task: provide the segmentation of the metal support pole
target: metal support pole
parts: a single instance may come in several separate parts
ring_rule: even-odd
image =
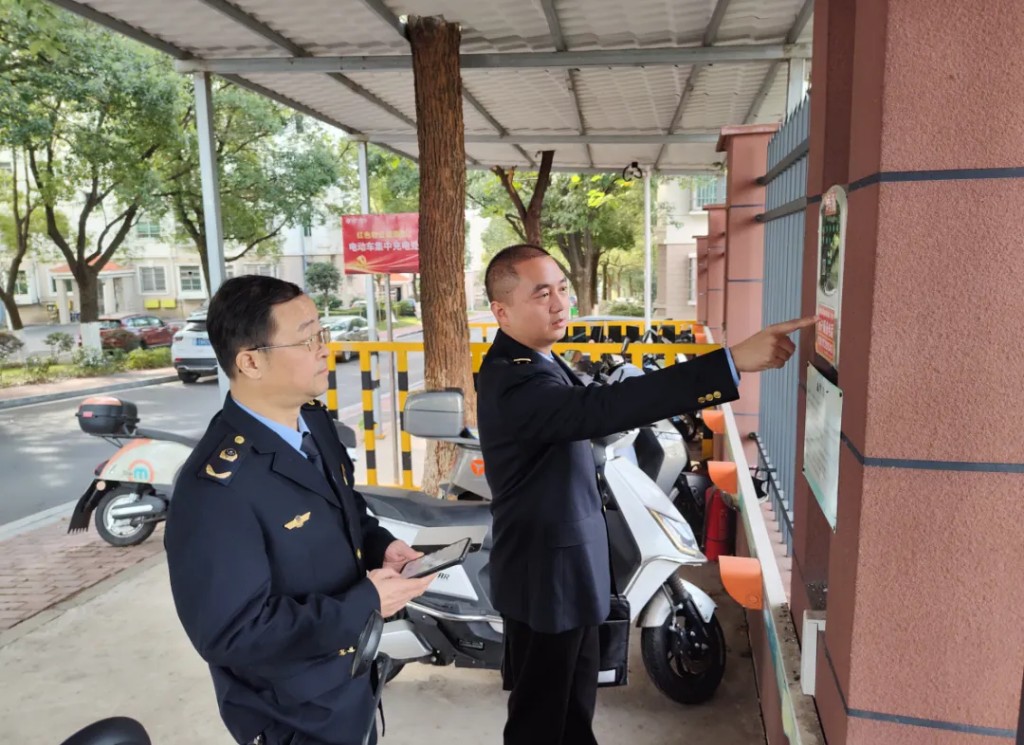
[[[389,380],[392,414],[392,446],[394,483],[400,483],[401,474],[399,462],[399,410],[398,389],[396,373],[396,355],[392,352],[388,352],[389,364]],[[389,344],[394,341],[392,317],[391,275],[386,273],[386,303],[387,335]]]
[[[788,62],[788,84],[787,89],[786,112],[787,118],[792,115],[803,99],[804,93],[804,84],[806,79],[807,67],[807,60],[803,59],[793,59]]]
[[[361,210],[362,214],[370,214],[369,194],[367,142],[358,142],[358,166],[360,189]],[[365,287],[368,329],[368,341],[373,342],[378,342],[376,305],[374,295],[374,276],[368,273],[365,277]],[[378,353],[371,353],[371,378],[373,389],[373,412],[375,426],[382,421],[380,399],[379,384]]]
[[[211,298],[223,282],[226,274],[223,247],[223,238],[220,207],[218,166],[212,120],[213,114],[212,89],[210,75],[206,73],[195,73],[193,78],[202,190],[209,276],[209,291]],[[218,365],[218,381],[221,400],[225,399],[229,390],[229,380],[225,372]]]
[[[651,330],[652,302],[651,292],[652,274],[652,255],[651,200],[651,173],[649,169],[644,171],[644,233],[645,239],[644,260],[645,264],[644,279],[644,304],[645,334]]]

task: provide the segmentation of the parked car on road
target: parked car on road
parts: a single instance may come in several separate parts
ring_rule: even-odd
[[[368,322],[363,316],[348,316],[327,322],[325,327],[330,330],[332,340],[337,342],[346,341],[352,342],[367,341],[368,337]],[[347,362],[358,355],[354,352],[348,350],[337,353],[337,359],[342,362]]]
[[[206,309],[205,305],[187,317],[184,328],[174,336],[172,347],[172,362],[180,379],[187,384],[196,383],[203,375],[216,375],[218,366],[215,354],[209,340],[206,323]]]
[[[119,313],[99,316],[101,342],[103,350],[116,350],[131,351],[138,348],[144,349],[171,345],[177,326],[166,322],[159,318],[145,313]],[[82,340],[79,334],[77,345],[81,346]]]

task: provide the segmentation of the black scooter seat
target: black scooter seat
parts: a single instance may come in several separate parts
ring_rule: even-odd
[[[423,527],[476,526],[489,525],[491,520],[489,503],[444,500],[435,498],[424,493],[399,488],[376,486],[359,486],[358,490],[375,516],[404,522]]]

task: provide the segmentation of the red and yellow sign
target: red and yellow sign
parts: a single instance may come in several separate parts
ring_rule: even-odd
[[[404,214],[348,215],[342,217],[342,234],[345,274],[390,274],[419,272],[418,213],[402,213]]]

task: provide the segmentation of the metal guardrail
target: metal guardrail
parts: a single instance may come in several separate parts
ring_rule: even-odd
[[[759,435],[754,434],[753,438],[757,445],[758,457],[757,473],[765,479],[767,495],[784,541],[786,545],[786,555],[791,557],[793,549],[793,513],[790,505],[791,501],[779,485],[778,474],[765,448],[764,443]]]
[[[581,333],[586,333],[595,328],[601,328],[605,336],[616,342],[621,342],[627,337],[634,341],[638,341],[644,331],[644,318],[639,318],[629,321],[594,321],[570,320],[566,333],[571,337]],[[697,321],[685,320],[653,319],[651,328],[671,341],[675,341],[684,331],[696,332],[703,328]],[[497,322],[472,322],[468,324],[471,331],[479,331],[482,341],[488,341],[498,329]]]
[[[338,419],[339,401],[336,368],[338,354],[343,351],[356,352],[359,356],[364,443],[368,484],[378,485],[377,445],[378,427],[383,423],[377,421],[374,411],[373,392],[380,384],[372,378],[371,358],[373,354],[388,354],[394,356],[398,378],[393,400],[397,400],[397,412],[403,411],[409,391],[409,354],[423,354],[423,342],[333,342],[329,345],[327,406],[333,417]],[[715,344],[641,344],[630,344],[627,355],[635,365],[642,366],[644,355],[660,356],[667,365],[675,364],[676,354],[696,356],[716,350],[720,346]],[[411,437],[399,422],[401,486],[415,489],[412,467],[412,447]],[[621,354],[622,344],[577,342],[556,344],[553,348],[555,355],[574,350],[594,356],[605,354]],[[484,358],[491,346],[490,342],[472,342],[470,346],[472,370],[475,379]]]

